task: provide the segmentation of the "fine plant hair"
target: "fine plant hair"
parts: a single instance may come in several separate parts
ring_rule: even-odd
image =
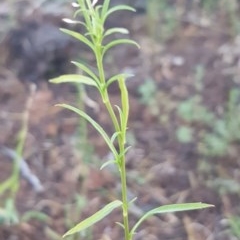
[[[125,155],[129,149],[126,145],[126,134],[128,126],[129,106],[129,102],[128,91],[126,85],[126,80],[131,75],[120,73],[108,78],[106,76],[104,61],[106,55],[111,48],[123,44],[129,44],[140,47],[135,41],[125,38],[116,39],[109,42],[106,37],[116,34],[128,34],[128,30],[123,28],[115,28],[105,29],[104,25],[107,18],[112,14],[119,10],[135,11],[132,7],[125,5],[121,5],[110,7],[110,0],[105,0],[102,5],[97,5],[97,0],[92,1],[88,0],[77,0],[79,2],[72,4],[78,8],[74,15],[74,19],[81,14],[82,20],[66,20],[70,23],[82,25],[85,29],[85,33],[81,33],[66,29],[60,30],[87,45],[94,55],[97,69],[97,73],[93,72],[88,66],[80,62],[75,61],[71,62],[84,73],[82,74],[76,74],[64,75],[49,81],[53,83],[65,83],[84,84],[97,89],[105,106],[114,129],[114,133],[110,136],[103,127],[84,111],[76,107],[66,104],[58,104],[58,106],[65,108],[74,112],[83,118],[95,128],[105,141],[113,156],[113,159],[104,163],[101,168],[102,169],[110,164],[115,164],[119,172],[121,183],[121,199],[117,199],[109,203],[90,217],[82,221],[63,235],[65,237],[81,231],[93,225],[108,215],[117,208],[122,210],[122,219],[117,224],[124,229],[124,240],[132,240],[138,228],[145,219],[155,214],[206,208],[213,205],[201,203],[189,203],[166,205],[151,210],[141,216],[139,220],[132,226],[129,225],[129,209],[131,205],[136,199],[129,200],[127,197],[127,175],[125,163]],[[115,106],[111,103],[108,91],[109,86],[114,82],[118,83],[121,102],[121,106]]]

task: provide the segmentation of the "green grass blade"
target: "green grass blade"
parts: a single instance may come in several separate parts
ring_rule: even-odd
[[[75,38],[84,43],[94,51],[94,45],[83,35],[77,32],[70,30],[62,28],[60,28],[61,31]]]
[[[122,202],[118,200],[116,200],[108,204],[103,208],[88,218],[84,220],[71,229],[63,235],[63,239],[65,237],[81,231],[93,225],[101,220],[111,213],[113,210],[121,206],[122,204]]]
[[[100,133],[103,138],[114,155],[114,156],[116,159],[118,155],[117,151],[111,141],[111,140],[103,128],[94,120],[88,115],[84,112],[77,108],[67,104],[58,104],[55,106],[59,106],[70,110],[76,113],[85,119]]]
[[[194,210],[207,208],[211,207],[215,207],[213,205],[202,203],[198,202],[200,203],[189,203],[177,204],[165,205],[151,210],[143,215],[134,226],[131,231],[130,234],[133,235],[136,231],[140,224],[149,217],[156,214],[168,213],[184,211]]]
[[[63,75],[52,79],[48,81],[55,84],[64,83],[80,83],[92,86],[98,87],[97,83],[92,79],[83,75],[77,74],[66,74],[68,75]]]

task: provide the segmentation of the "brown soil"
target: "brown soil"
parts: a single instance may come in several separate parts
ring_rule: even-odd
[[[239,191],[228,191],[220,192],[212,183],[217,179],[229,179],[239,184],[239,143],[233,146],[233,154],[221,158],[205,157],[197,151],[197,137],[192,143],[184,144],[179,143],[176,138],[176,128],[182,124],[187,124],[176,114],[180,103],[196,94],[194,87],[195,68],[200,65],[205,69],[203,97],[206,106],[218,115],[218,110],[225,107],[229,90],[237,85],[233,80],[239,78],[239,48],[234,37],[229,33],[226,21],[212,22],[206,26],[190,22],[181,22],[177,29],[167,41],[153,40],[148,34],[144,24],[146,20],[145,15],[137,15],[124,20],[131,26],[131,35],[141,46],[140,51],[128,46],[122,46],[113,50],[111,55],[106,59],[109,71],[109,75],[117,71],[131,71],[136,75],[128,84],[130,95],[130,107],[129,140],[133,146],[127,159],[129,194],[131,198],[137,197],[136,205],[131,209],[131,224],[146,211],[160,205],[187,202],[203,202],[213,204],[214,208],[177,214],[168,214],[151,218],[143,224],[135,237],[136,240],[150,239],[193,240],[233,240],[238,239],[231,230],[229,220],[231,216],[239,214]],[[68,44],[69,39],[63,38],[64,45],[59,44],[54,51],[64,51],[56,57],[52,55],[38,61],[39,55],[35,60],[35,67],[29,72],[28,64],[29,56],[21,56],[16,60],[13,55],[9,55],[12,68],[2,67],[0,71],[0,144],[15,150],[17,134],[20,128],[22,116],[24,111],[29,113],[28,133],[24,150],[24,157],[33,172],[40,180],[44,188],[42,192],[36,192],[27,181],[21,178],[19,191],[17,195],[16,203],[20,218],[32,210],[47,214],[44,220],[34,219],[11,226],[0,226],[0,240],[45,240],[59,239],[65,231],[85,217],[93,213],[120,195],[119,179],[114,168],[99,169],[109,153],[101,137],[89,126],[89,133],[88,147],[82,148],[76,147],[81,136],[78,131],[79,118],[74,114],[53,105],[60,102],[76,103],[76,91],[73,87],[48,85],[47,78],[52,70],[45,67],[57,58],[63,65],[74,55]],[[91,229],[73,239],[104,240],[122,240],[122,230],[114,223],[121,220],[121,214],[116,211]],[[88,96],[96,101],[98,109],[87,106],[86,108],[90,115],[100,122],[109,133],[111,132],[111,123],[96,93],[87,89]],[[149,79],[154,79],[156,88],[154,102],[147,105],[142,103],[138,88]],[[0,154],[0,180],[6,179],[11,170],[12,161]],[[25,107],[31,95],[29,89],[32,82],[36,83],[38,87],[32,98],[33,102],[29,110]],[[112,102],[117,104],[119,99],[117,86],[110,88]],[[79,50],[81,54],[80,58],[92,60],[91,56],[84,48]],[[203,162],[211,166],[209,171],[200,171]],[[221,53],[224,45],[231,48],[232,52]],[[57,22],[49,21],[50,27]],[[200,131],[203,126],[195,126]],[[87,161],[83,156],[88,153]],[[3,50],[1,55],[7,56]]]

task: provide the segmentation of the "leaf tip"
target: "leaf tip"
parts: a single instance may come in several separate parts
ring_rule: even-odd
[[[65,233],[63,236],[62,234],[62,238],[64,238],[69,235]]]
[[[58,107],[63,107],[64,104],[56,104],[53,106]]]

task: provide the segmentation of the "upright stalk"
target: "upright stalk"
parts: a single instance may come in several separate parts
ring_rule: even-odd
[[[127,190],[127,186],[126,171],[125,160],[125,156],[123,155],[120,160],[121,165],[120,166],[120,172],[121,182],[122,200],[123,204],[122,206],[123,216],[124,232],[125,236],[125,240],[131,240],[129,230],[128,207]]]
[[[108,36],[117,33],[124,34],[128,33],[127,29],[119,28],[112,28],[105,30],[104,27],[105,20],[113,13],[120,10],[136,11],[127,5],[122,5],[110,7],[110,0],[104,0],[102,5],[97,5],[97,0],[78,0],[79,10],[74,14],[82,13],[84,21],[70,21],[85,26],[86,33],[84,34],[63,28],[62,31],[86,44],[94,52],[98,73],[97,74],[80,62],[73,62],[77,67],[83,71],[84,75],[80,74],[67,74],[51,80],[52,83],[67,83],[71,82],[81,84],[85,84],[97,88],[110,117],[114,128],[112,137],[104,130],[102,126],[86,113],[80,109],[67,104],[60,104],[58,105],[76,113],[87,121],[101,134],[107,145],[114,155],[114,160],[105,162],[101,168],[113,163],[117,165],[120,174],[121,186],[121,200],[115,200],[109,203],[91,216],[82,221],[64,234],[63,237],[68,236],[83,230],[93,225],[108,215],[115,209],[120,207],[122,208],[123,224],[120,224],[124,229],[125,240],[131,240],[140,224],[147,218],[155,214],[178,211],[190,210],[208,207],[211,205],[198,203],[194,204],[176,204],[158,207],[144,214],[130,230],[129,227],[129,204],[127,194],[126,164],[125,159],[128,148],[125,147],[127,127],[129,111],[129,99],[125,81],[129,75],[125,74],[118,74],[113,76],[109,79],[106,79],[103,61],[106,53],[111,48],[120,44],[131,44],[140,47],[136,42],[126,38],[122,38],[110,41],[105,44],[103,40]],[[121,99],[121,107],[118,107],[118,114],[115,113],[109,98],[108,89],[109,85],[116,81],[118,81]],[[118,149],[114,146],[115,138],[117,141]]]
[[[122,208],[123,222],[124,228],[125,240],[130,240],[129,226],[128,211],[128,207],[127,188],[126,169],[125,160],[125,154],[123,154],[125,149],[124,144],[125,146],[125,139],[121,136],[124,135],[125,137],[125,133],[121,133],[118,137],[118,142],[120,155],[118,160],[117,161],[118,165],[118,169],[120,173],[121,184],[122,204],[123,202]],[[111,104],[108,100],[105,104],[111,118],[116,132],[119,132],[119,124],[116,117]],[[107,92],[107,96],[108,98],[108,94]]]
[[[125,149],[125,138],[122,137],[126,135],[126,132],[119,134],[118,138],[118,142],[120,155],[119,159],[117,159],[118,165],[118,169],[120,173],[121,184],[122,204],[123,202],[122,209],[123,221],[125,237],[125,240],[130,240],[129,237],[130,236],[129,229],[128,209],[127,188],[126,172],[125,159],[125,154],[123,154]],[[111,119],[116,133],[121,131],[118,120],[112,106],[110,102],[108,92],[106,88],[103,93],[103,101]],[[102,72],[103,67],[102,60],[101,62],[102,56],[96,55],[96,57],[99,74],[99,77],[102,83],[105,83],[105,78],[103,70]],[[126,131],[126,129],[122,130]]]

